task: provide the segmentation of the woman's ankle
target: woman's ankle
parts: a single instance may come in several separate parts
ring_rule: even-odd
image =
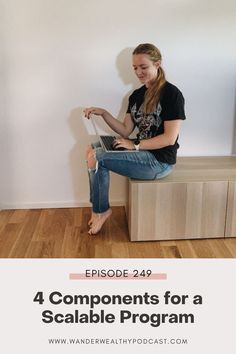
[[[91,229],[87,232],[91,235],[94,235],[98,233],[99,232],[106,221],[110,216],[112,213],[112,211],[110,207],[109,209],[102,213],[95,213],[95,216],[90,228]]]

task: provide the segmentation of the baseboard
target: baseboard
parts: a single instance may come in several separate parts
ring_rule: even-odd
[[[91,205],[89,202],[85,201],[80,202],[72,201],[58,201],[56,202],[43,202],[23,203],[1,203],[0,206],[0,210],[13,209],[41,209],[60,208],[67,208],[86,207],[90,207]],[[126,202],[119,200],[115,201],[110,201],[111,206],[124,206]]]

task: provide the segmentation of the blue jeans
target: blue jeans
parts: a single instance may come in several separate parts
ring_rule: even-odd
[[[97,162],[95,169],[88,169],[89,174],[90,194],[90,201],[92,205],[93,212],[98,213],[102,213],[106,211],[110,208],[109,203],[109,171],[112,171],[116,173],[133,179],[148,180],[153,180],[162,178],[168,175],[173,169],[173,165],[157,161],[153,154],[148,151],[120,152],[118,153],[114,152],[105,152],[99,142],[91,145],[94,149]]]

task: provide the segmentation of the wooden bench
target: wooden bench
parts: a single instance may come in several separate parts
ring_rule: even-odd
[[[129,199],[127,209],[128,224],[130,237],[130,241],[167,240],[236,237],[236,156],[218,157],[179,157],[174,170],[169,176],[160,180],[151,181],[129,180]]]

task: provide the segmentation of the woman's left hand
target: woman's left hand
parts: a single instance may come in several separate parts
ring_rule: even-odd
[[[133,141],[129,139],[125,139],[120,137],[117,137],[114,142],[113,144],[115,148],[124,148],[128,150],[134,150],[134,146]]]

